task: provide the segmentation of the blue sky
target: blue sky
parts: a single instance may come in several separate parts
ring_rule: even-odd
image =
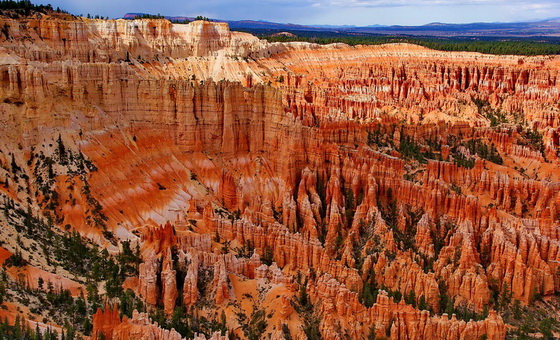
[[[46,0],[42,3],[50,3],[55,7],[59,6],[75,14],[98,14],[115,18],[129,12],[160,13],[164,15],[184,15],[191,16],[202,15],[214,18],[234,20],[245,19],[303,24],[364,25],[384,24],[419,25],[434,22],[459,23],[476,22],[507,22],[556,17],[560,17],[560,0],[383,0]],[[36,4],[43,1],[31,0]]]

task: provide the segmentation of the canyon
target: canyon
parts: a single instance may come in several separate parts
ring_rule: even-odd
[[[360,46],[268,42],[246,33],[230,31],[226,23],[199,21],[177,25],[163,19],[102,20],[41,13],[22,18],[0,17],[0,200],[4,212],[0,217],[0,259],[8,292],[0,316],[14,322],[16,315],[35,328],[71,331],[95,339],[389,339],[503,339],[525,331],[520,321],[532,317],[532,325],[560,319],[560,56],[500,56],[466,52],[443,52],[408,44]],[[67,300],[86,305],[81,322],[31,305],[68,290]],[[530,334],[548,335],[540,327]],[[88,258],[96,258],[100,266],[90,265]]]

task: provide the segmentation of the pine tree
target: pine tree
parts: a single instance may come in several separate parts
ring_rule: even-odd
[[[2,304],[4,300],[6,293],[6,288],[4,280],[0,281],[0,304]]]
[[[300,287],[299,297],[298,298],[299,304],[303,307],[307,307],[307,306],[309,302],[307,293],[306,289],[307,283],[307,277],[304,282]]]
[[[42,340],[42,335],[40,330],[39,327],[38,323],[36,323],[35,334],[35,339],[38,340]]]
[[[65,165],[67,164],[66,150],[60,134],[59,134],[57,142],[57,151],[60,163],[60,164]]]
[[[13,328],[13,335],[15,339],[21,339],[22,335],[20,316],[18,314],[15,319],[14,325]]]
[[[14,175],[14,177],[17,173],[19,169],[19,167],[16,162],[15,160],[15,156],[12,152],[11,159],[11,164],[10,164],[12,172]]]

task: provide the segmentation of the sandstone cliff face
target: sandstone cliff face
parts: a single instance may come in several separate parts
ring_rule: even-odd
[[[0,43],[1,111],[0,179],[9,174],[11,154],[24,165],[32,146],[47,153],[55,152],[52,144],[60,132],[69,147],[82,152],[96,167],[86,184],[106,215],[106,227],[120,240],[128,239],[140,244],[141,256],[135,293],[152,312],[159,308],[170,318],[179,306],[187,316],[216,320],[223,311],[227,328],[246,338],[244,327],[262,310],[271,315],[265,331],[281,338],[284,324],[292,334],[305,339],[304,325],[310,325],[310,307],[318,319],[318,329],[325,339],[364,338],[372,332],[395,339],[436,339],[505,338],[506,328],[493,296],[511,292],[512,298],[528,305],[538,296],[552,296],[560,290],[558,273],[560,206],[559,164],[558,61],[550,57],[528,58],[440,52],[409,45],[362,46],[265,43],[245,33],[230,32],[225,24],[205,22],[175,25],[163,20],[106,21],[29,19],[24,22],[2,19],[9,32]],[[117,310],[108,308],[93,315],[94,337],[110,339],[181,339],[180,333],[161,328],[142,313],[120,319]],[[65,184],[70,172],[59,165],[53,187],[61,193],[63,207],[53,215],[101,245],[113,249],[100,229],[88,222],[84,194],[76,188],[71,199]],[[13,199],[38,203],[41,195],[20,189],[12,178],[0,191]],[[487,115],[505,111],[508,122],[492,127]],[[31,179],[26,185],[35,190],[36,174],[22,166]],[[309,305],[300,301],[303,288],[309,293]],[[519,115],[528,123],[524,127],[513,122]],[[477,321],[469,321],[466,311],[477,314]],[[488,157],[492,148],[502,159]]]
[[[211,23],[207,21],[197,21],[187,25],[172,24],[168,21],[147,19],[137,20],[93,20],[82,18],[71,20],[32,18],[23,21],[19,20],[2,18],[2,25],[5,26],[3,47],[28,60],[49,62],[67,59],[83,62],[99,63],[136,60],[141,61],[155,59],[217,56],[225,54],[240,57],[244,57],[264,46],[258,39],[248,34],[230,31],[227,23]]]

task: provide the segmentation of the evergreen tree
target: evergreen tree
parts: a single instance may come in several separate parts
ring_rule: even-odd
[[[56,149],[60,164],[65,165],[67,164],[67,159],[66,150],[60,134],[59,135],[57,141],[57,149]]]

